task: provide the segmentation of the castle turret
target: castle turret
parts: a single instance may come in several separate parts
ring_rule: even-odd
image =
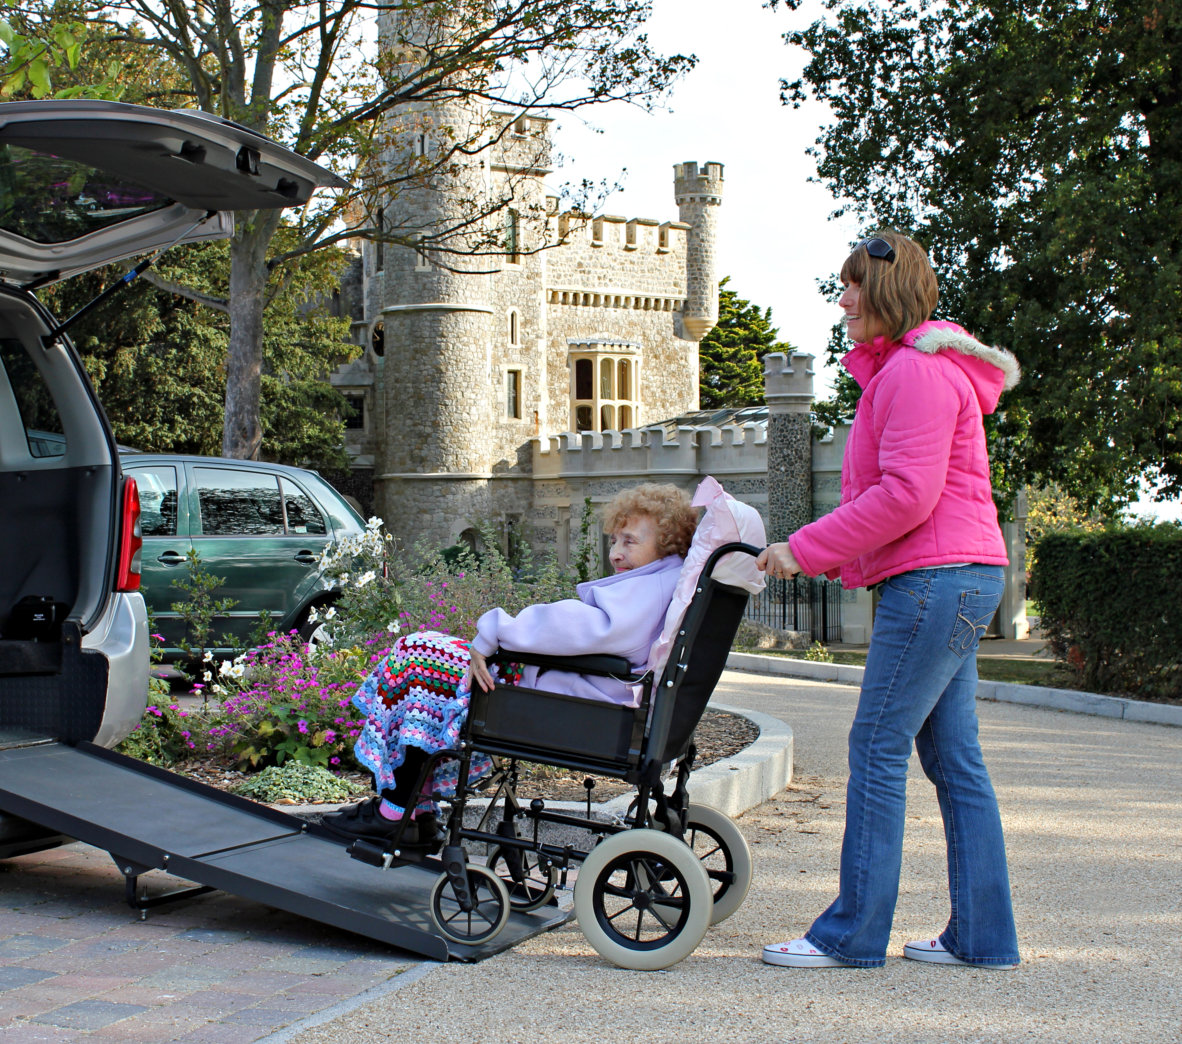
[[[676,199],[681,221],[689,225],[686,261],[687,293],[682,312],[683,337],[698,342],[714,327],[718,318],[718,296],[716,262],[717,212],[722,200],[723,184],[723,164],[715,162],[706,162],[701,169],[695,161],[674,165]]]
[[[490,117],[484,106],[461,97],[426,105],[402,106],[385,121],[383,159],[385,177],[406,182],[391,198],[382,191],[378,226],[402,241],[376,246],[374,277],[379,280],[384,349],[383,410],[387,431],[376,462],[375,505],[392,532],[409,545],[422,535],[442,544],[453,540],[452,526],[487,513],[487,480],[492,466],[487,435],[492,423],[488,350],[491,307],[487,257],[480,257],[483,223],[472,219],[486,204],[488,189],[481,162],[448,152],[456,144],[480,139]],[[396,58],[396,71],[406,76],[421,59],[413,45],[447,32],[446,19],[410,15],[395,5],[379,15],[379,37],[386,54]],[[425,173],[407,180],[417,164]]]

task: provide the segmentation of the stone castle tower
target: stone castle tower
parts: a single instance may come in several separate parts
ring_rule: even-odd
[[[679,163],[674,169],[679,221],[559,212],[558,199],[547,193],[551,120],[532,113],[499,113],[460,100],[395,113],[385,129],[383,161],[388,178],[418,158],[425,166],[450,140],[481,133],[493,144],[480,154],[442,165],[438,173],[380,201],[374,220],[383,228],[421,238],[421,249],[367,242],[344,296],[365,355],[332,377],[361,412],[347,439],[357,479],[372,476],[372,505],[398,539],[446,545],[467,538],[482,519],[512,526],[555,528],[534,488],[531,439],[566,432],[598,432],[636,428],[695,410],[698,404],[698,342],[717,322],[716,236],[723,185],[722,163]],[[411,35],[397,8],[380,14],[378,39],[407,67],[415,61],[413,48],[391,42]],[[459,228],[455,236],[440,242],[439,230]],[[628,475],[620,486],[647,478]],[[438,25],[414,30],[438,33]]]

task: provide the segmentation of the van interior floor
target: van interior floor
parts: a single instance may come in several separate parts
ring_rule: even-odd
[[[25,745],[13,745],[19,737],[0,734],[0,809],[109,852],[128,882],[128,899],[133,895],[135,878],[156,868],[197,884],[187,895],[217,889],[346,930],[436,960],[480,960],[570,919],[573,914],[552,904],[532,913],[512,912],[504,929],[482,945],[462,945],[446,940],[436,929],[429,910],[430,892],[438,875],[413,864],[384,870],[349,857],[343,844],[307,832],[304,820],[88,743],[69,745],[25,736]]]

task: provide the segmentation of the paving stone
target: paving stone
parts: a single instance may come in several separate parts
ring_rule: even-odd
[[[74,1029],[41,1024],[33,1024],[25,1022],[3,1027],[3,1036],[4,1044],[70,1044],[88,1039],[89,1035]]]
[[[101,1000],[86,1000],[67,1005],[40,1016],[34,1017],[31,1021],[69,1028],[93,1030],[142,1013],[145,1009],[137,1005],[119,1004]]]
[[[58,973],[37,968],[8,965],[0,968],[0,990],[6,991],[40,982],[54,977]]]

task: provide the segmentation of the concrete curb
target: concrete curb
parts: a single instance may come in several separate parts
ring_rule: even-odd
[[[1182,727],[1182,706],[1146,702],[1099,694],[1012,683],[979,681],[977,699],[1030,705],[1068,712],[1108,717],[1131,721]],[[793,677],[860,686],[864,668],[859,666],[814,662],[783,657],[746,653],[731,653],[727,661],[727,668],[751,672]]]
[[[710,703],[710,709],[734,714],[748,719],[760,729],[758,739],[737,754],[693,771],[689,781],[690,798],[696,803],[710,805],[730,816],[736,816],[762,803],[781,791],[792,781],[794,735],[787,724],[769,715],[751,710]],[[624,813],[632,798],[626,795],[603,804],[603,811]]]

